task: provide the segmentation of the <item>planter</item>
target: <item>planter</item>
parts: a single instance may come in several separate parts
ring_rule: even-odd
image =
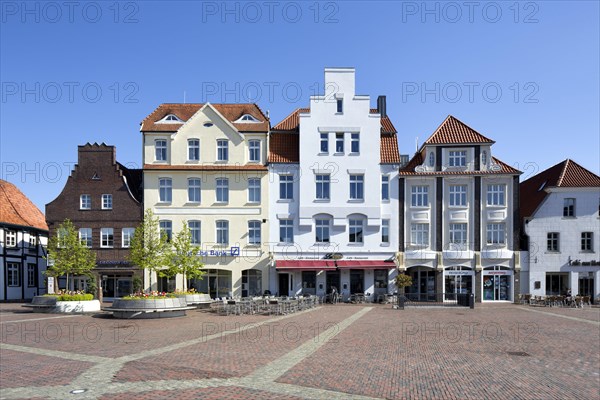
[[[57,298],[52,296],[35,296],[32,300],[31,304],[25,305],[25,307],[33,308],[36,312],[47,313],[73,313],[96,312],[100,311],[101,307],[99,300],[73,301],[57,301]]]
[[[210,304],[212,303],[212,300],[208,294],[194,293],[196,294],[181,294],[175,295],[179,298],[185,298],[188,305],[194,305],[198,308],[210,308]]]
[[[106,308],[103,310],[113,312],[114,318],[127,319],[132,319],[130,318],[141,319],[166,318],[185,316],[186,310],[195,308],[188,306],[185,298],[181,297],[174,298],[154,299],[136,299],[132,300],[118,299],[114,300],[111,307]]]

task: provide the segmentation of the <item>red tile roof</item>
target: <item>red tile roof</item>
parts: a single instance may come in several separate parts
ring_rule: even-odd
[[[600,177],[571,160],[567,159],[555,165],[520,183],[520,210],[522,218],[531,217],[549,193],[545,190],[554,187],[595,187],[600,188]]]
[[[4,180],[0,180],[0,223],[5,224],[16,225],[26,227],[31,227],[42,230],[48,231],[48,227],[46,223],[44,214],[13,184]]]
[[[310,108],[299,108],[295,110],[283,120],[277,124],[271,129],[274,131],[289,131],[298,132],[299,126],[299,113],[306,113],[310,112]]]
[[[429,138],[425,142],[424,144],[462,144],[485,143],[495,143],[492,140],[482,135],[453,116],[449,115]]]
[[[299,135],[296,133],[271,133],[269,140],[269,148],[268,163],[299,163]]]
[[[306,113],[310,112],[310,108],[298,108],[271,129],[274,131],[285,131],[298,132],[299,126],[299,113]],[[397,133],[397,132],[389,117],[387,116],[381,118],[381,133],[389,133],[387,134]],[[374,114],[378,112],[377,109],[370,109],[370,113]]]
[[[229,104],[210,104],[235,126],[241,132],[269,132],[269,120],[264,114],[258,105],[253,103]],[[184,122],[188,120],[205,104],[201,103],[189,104],[173,103],[165,103],[160,105],[149,115],[142,121],[140,131],[176,132],[183,124],[171,124],[155,123],[169,114],[174,114]],[[249,114],[263,122],[257,123],[232,123],[240,118],[243,114]]]
[[[272,128],[273,133],[270,134],[269,151],[268,163],[295,163],[299,162],[299,113],[305,113],[311,110],[308,108],[299,108],[294,111],[283,120]],[[396,134],[396,130],[389,117],[382,117],[381,122],[380,151],[380,162],[384,164],[400,164],[400,158]],[[376,113],[378,109],[371,109],[370,113]]]
[[[144,171],[157,170],[166,170],[177,171],[181,170],[204,171],[266,171],[267,167],[263,165],[259,164],[231,165],[219,165],[215,164],[199,165],[175,165],[153,164],[144,164],[143,169]]]
[[[395,133],[391,134],[381,134],[380,145],[380,162],[383,164],[400,164],[400,154],[399,154],[397,138]]]

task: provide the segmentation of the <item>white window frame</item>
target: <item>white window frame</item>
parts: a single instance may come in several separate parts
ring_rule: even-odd
[[[505,223],[488,223],[486,229],[486,243],[489,245],[504,245],[506,242],[506,230]]]
[[[200,245],[201,243],[201,221],[197,220],[191,220],[189,221],[188,222],[188,227],[190,231],[191,239],[191,244],[196,245]]]
[[[350,218],[348,222],[348,232],[349,234],[348,239],[349,243],[354,244],[364,244],[364,218]]]
[[[344,154],[344,147],[345,133],[343,132],[336,132],[335,135],[335,154]]]
[[[225,139],[217,139],[217,153],[216,160],[218,161],[225,162],[229,160],[228,148],[229,146],[229,140]]]
[[[114,246],[114,229],[112,228],[101,228],[100,243],[100,247],[103,248],[113,248]]]
[[[5,233],[5,246],[8,248],[12,248],[17,247],[17,232],[13,230],[6,230]]]
[[[197,138],[191,138],[187,140],[188,144],[188,153],[187,160],[190,161],[199,161],[200,159],[200,140]]]
[[[381,230],[381,243],[384,244],[389,244],[390,242],[390,219],[382,219]],[[387,240],[384,239],[388,238],[387,239]]]
[[[133,237],[135,232],[135,228],[127,227],[126,228],[122,228],[121,233],[121,247],[124,248],[130,248]]]
[[[448,153],[448,166],[451,167],[466,167],[466,160],[467,154],[466,150],[450,150]]]
[[[261,141],[257,139],[253,139],[248,142],[249,160],[249,162],[256,163],[260,163],[261,161]]]
[[[329,133],[320,133],[320,137],[319,148],[321,154],[328,154],[329,145]]]
[[[252,221],[248,221],[248,244],[257,246],[261,244],[261,221],[257,220],[250,220]]]
[[[93,244],[93,232],[92,228],[79,228],[78,233],[79,241],[85,246],[89,248],[92,248]]]
[[[467,207],[467,185],[449,185],[449,206],[454,207]]]
[[[167,242],[171,242],[172,238],[172,221],[170,220],[159,220],[159,227],[160,235],[166,235],[167,241]]]
[[[315,218],[315,243],[330,243],[331,237],[330,227],[331,223],[331,218]],[[325,239],[325,235],[327,240],[318,240],[321,239]],[[321,232],[321,235],[318,233]],[[321,236],[321,238],[318,237]]]
[[[350,136],[350,154],[359,154],[360,152],[360,134],[358,133],[351,133]]]
[[[487,206],[505,206],[506,202],[506,184],[487,184]]]
[[[112,194],[102,194],[101,201],[103,211],[104,210],[112,210],[113,208],[113,198]]]
[[[159,202],[164,203],[171,203],[172,201],[172,178],[162,177],[164,178],[159,178]]]
[[[289,174],[279,174],[279,200],[293,200],[294,184],[294,180],[293,175]]]
[[[164,162],[168,161],[168,144],[166,139],[156,139],[155,142],[155,161],[160,162]]]
[[[188,185],[188,202],[191,203],[197,203],[197,204],[201,203],[201,178],[193,177],[187,179]]]
[[[429,230],[429,223],[412,223],[411,225],[410,240],[411,246],[428,247],[429,245],[429,241],[430,237]]]
[[[279,219],[279,243],[283,243],[290,244],[294,242],[294,236],[293,219]]]
[[[255,178],[249,178],[248,181],[248,202],[251,203],[260,203],[261,201],[261,179],[259,178],[253,177]]]
[[[225,220],[218,220],[215,222],[216,230],[216,243],[219,245],[227,245],[229,242],[229,221]]]
[[[360,174],[351,174],[349,177],[349,199],[355,201],[360,201],[364,200],[364,194],[365,182],[364,175]]]
[[[384,201],[390,201],[390,176],[388,175],[382,175],[381,178],[381,200]]]
[[[7,262],[7,286],[10,287],[17,287],[21,286],[20,283],[20,264],[15,262]]]
[[[315,200],[321,200],[325,201],[330,200],[330,191],[331,187],[330,180],[330,174],[316,174],[315,177]]]
[[[429,205],[428,192],[429,186],[423,185],[415,185],[411,187],[411,207],[428,207]]]
[[[90,194],[81,194],[80,197],[80,210],[91,210],[92,203],[91,196]]]
[[[216,202],[221,203],[228,203],[229,201],[229,180],[230,179],[221,177],[222,178],[216,178],[216,183],[215,187],[216,193]]]
[[[458,244],[463,245],[468,243],[468,227],[467,223],[449,223],[449,244]]]

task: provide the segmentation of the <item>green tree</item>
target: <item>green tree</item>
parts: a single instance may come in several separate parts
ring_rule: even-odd
[[[66,275],[66,288],[69,289],[69,275],[90,275],[92,270],[96,264],[96,254],[83,244],[79,238],[78,232],[73,224],[69,219],[65,219],[59,226],[56,232],[56,235],[51,237],[48,244],[48,259],[54,264],[47,269],[46,274],[53,277]]]
[[[137,265],[141,270],[150,270],[150,287],[152,287],[152,272],[155,271],[159,273],[165,263],[165,256],[168,250],[168,245],[166,236],[161,234],[159,228],[159,220],[154,215],[151,209],[146,209],[142,223],[135,229],[133,237],[131,241],[130,252],[128,259],[132,264]]]
[[[399,273],[396,277],[395,282],[396,286],[399,288],[400,294],[404,294],[405,290],[405,287],[413,285],[412,284],[412,277],[403,273]]]
[[[171,252],[167,269],[173,276],[177,274],[182,274],[183,278],[183,290],[187,291],[187,279],[201,279],[205,272],[202,269],[204,265],[198,256],[198,247],[192,243],[192,235],[186,221],[184,221],[182,230],[178,232],[173,240]]]

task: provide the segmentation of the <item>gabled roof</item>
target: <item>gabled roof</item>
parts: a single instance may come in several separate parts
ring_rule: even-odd
[[[310,112],[310,108],[299,108],[295,110],[283,120],[272,128],[269,141],[269,150],[268,163],[299,163],[299,113],[305,113]],[[397,132],[388,116],[381,118],[380,145],[380,162],[383,164],[400,164],[400,158],[396,134]],[[377,109],[370,109],[371,114],[379,113]]]
[[[500,168],[496,170],[488,169],[489,170],[471,171],[452,170],[438,171],[431,171],[417,172],[416,167],[423,164],[424,159],[422,153],[418,151],[404,167],[400,169],[399,175],[435,176],[442,175],[503,175],[501,174],[518,175],[522,173],[522,172],[501,161],[495,157],[491,157],[493,163],[497,164]]]
[[[555,187],[568,188],[574,188],[593,187],[600,188],[600,177],[571,160],[567,159],[555,165],[520,183],[520,209],[522,218],[531,217],[549,193],[546,189]]]
[[[429,138],[423,143],[426,144],[432,145],[445,144],[471,144],[494,143],[494,141],[484,136],[451,115],[449,115]]]
[[[253,103],[225,104],[214,104],[210,104],[231,123],[240,132],[269,132],[269,120],[265,115],[257,104]],[[188,121],[191,117],[207,103],[182,104],[180,103],[165,103],[160,105],[149,115],[142,121],[140,130],[144,132],[148,131],[157,132],[177,132],[183,125],[179,123],[172,124],[166,123],[156,123],[169,114],[174,114],[184,122]],[[233,123],[246,113],[262,122],[257,123]]]
[[[48,231],[48,227],[46,223],[44,215],[17,187],[13,184],[4,180],[0,180],[0,223],[5,224],[16,225],[26,227],[32,227],[41,230]]]
[[[299,128],[299,113],[306,113],[310,112],[310,108],[298,108],[271,129],[274,131],[298,132]],[[381,133],[393,134],[398,133],[388,116],[384,116],[386,117],[381,117]],[[370,109],[370,113],[374,114],[378,113],[378,109]]]

